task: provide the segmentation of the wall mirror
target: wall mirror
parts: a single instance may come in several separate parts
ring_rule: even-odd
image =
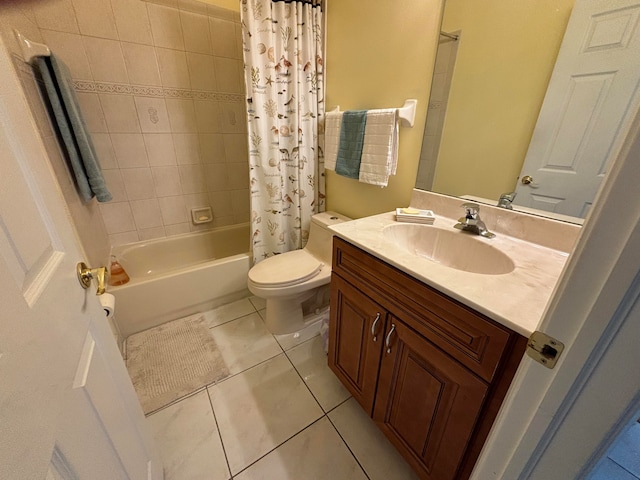
[[[582,13],[573,0],[504,2],[493,0],[478,3],[461,0],[446,0],[443,14],[440,39],[416,184],[416,188],[452,195],[486,199],[495,205],[501,194],[514,191],[519,184],[522,168],[535,130],[536,137],[540,129],[536,127],[543,103],[569,18]],[[590,23],[593,50],[622,49],[612,40],[603,40],[606,35],[617,35],[637,53],[638,37],[638,13],[633,9],[619,9],[588,17]],[[607,93],[612,82],[599,73],[592,76],[582,75],[572,95],[564,95],[579,108],[593,100],[595,106]],[[512,206],[536,207],[554,213],[554,205],[528,201],[517,194]],[[626,115],[624,111],[637,97],[637,85],[627,92],[627,101],[617,105],[621,118]],[[570,216],[584,217],[599,186],[599,181],[596,187],[590,186],[591,199]],[[573,132],[574,137],[589,131],[594,138],[601,133],[598,125],[585,124],[580,132]],[[558,137],[571,139],[571,134],[561,129]],[[599,158],[605,158],[607,152],[603,151]],[[600,182],[605,172],[600,169]],[[532,212],[547,215],[543,210]],[[560,168],[572,169],[571,165]]]

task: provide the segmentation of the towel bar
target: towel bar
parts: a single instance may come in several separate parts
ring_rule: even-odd
[[[417,99],[407,99],[402,107],[397,108],[399,118],[401,122],[401,125],[408,127],[413,127],[415,119],[415,114],[417,103]],[[332,112],[338,112],[340,109],[339,104]]]
[[[18,31],[14,30],[16,36],[20,45],[22,51],[24,62],[30,63],[33,58],[37,56],[50,56],[51,53],[49,47],[46,45],[35,42],[28,39]]]

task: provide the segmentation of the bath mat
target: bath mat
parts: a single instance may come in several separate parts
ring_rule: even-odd
[[[228,376],[229,372],[202,316],[191,316],[164,324],[146,331],[131,335],[127,340],[127,368],[144,412],[148,414],[168,404],[205,386]]]

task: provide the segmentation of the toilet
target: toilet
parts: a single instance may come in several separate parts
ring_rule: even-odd
[[[250,269],[248,276],[248,288],[253,294],[266,300],[266,326],[272,334],[280,335],[298,332],[318,320],[318,313],[329,304],[329,284],[331,275],[332,243],[333,233],[328,227],[351,219],[335,212],[324,212],[314,215],[311,219],[308,241],[303,249],[288,252],[265,259]]]

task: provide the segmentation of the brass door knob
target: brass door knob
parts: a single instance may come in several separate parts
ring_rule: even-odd
[[[526,175],[527,176],[523,176],[521,180],[521,183],[525,185],[528,185],[534,182],[533,177]]]
[[[79,262],[77,265],[77,276],[82,288],[87,289],[90,287],[92,279],[96,279],[98,284],[96,295],[101,295],[105,293],[106,277],[107,268],[103,266],[93,269],[89,268],[84,262]]]

